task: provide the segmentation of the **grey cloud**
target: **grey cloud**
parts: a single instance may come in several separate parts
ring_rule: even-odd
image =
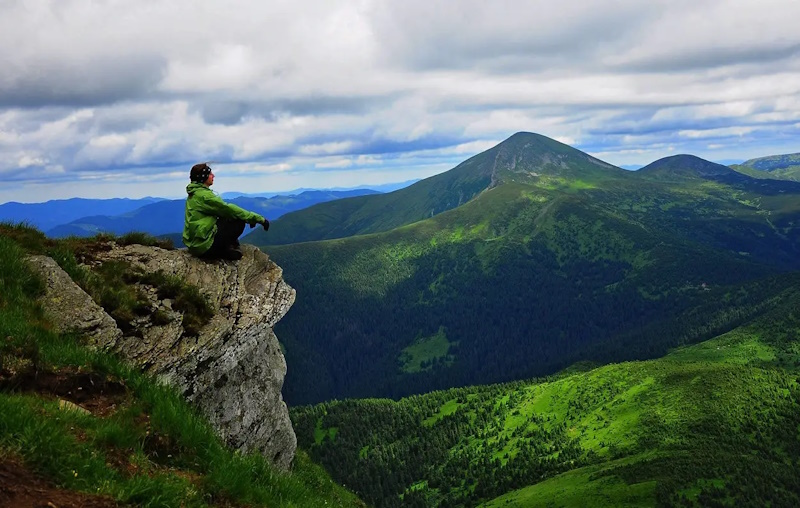
[[[199,110],[205,122],[213,124],[234,125],[247,118],[263,118],[269,120],[281,114],[288,114],[294,116],[343,114],[348,115],[357,115],[366,114],[379,108],[387,106],[400,97],[401,93],[394,93],[380,96],[370,95],[345,96],[321,95],[311,96],[300,98],[279,98],[262,100],[216,98],[212,96],[203,99],[199,99],[194,107]]]
[[[389,155],[424,150],[433,150],[453,147],[466,142],[474,141],[474,139],[462,136],[449,135],[445,133],[435,133],[412,140],[406,141],[400,141],[384,137],[375,133],[368,132],[358,135],[351,134],[318,136],[308,137],[298,141],[297,146],[314,145],[347,141],[353,144],[347,150],[340,153],[340,155],[366,155],[385,154]]]
[[[198,106],[203,119],[206,123],[213,124],[234,125],[240,122],[249,112],[253,110],[252,106],[244,102],[229,100],[214,100],[212,99],[204,102]]]
[[[693,50],[678,54],[674,53],[663,55],[652,55],[614,66],[622,70],[641,72],[671,72],[692,71],[727,66],[747,64],[757,64],[761,66],[778,63],[800,56],[800,43],[768,45],[713,47],[698,47]],[[753,73],[751,68],[747,73]]]
[[[758,121],[752,115],[758,113],[768,113],[774,110],[768,106],[762,105],[754,108],[752,114],[745,117],[715,116],[704,118],[699,118],[689,115],[684,117],[661,119],[656,116],[660,108],[640,107],[635,109],[629,108],[624,114],[617,114],[609,118],[604,119],[601,124],[594,125],[584,131],[586,135],[593,136],[657,135],[665,136],[685,130],[702,131],[732,127],[745,127],[768,128],[789,127],[798,123],[797,119]],[[715,137],[710,137],[702,139],[720,139]]]
[[[127,114],[123,112],[118,112],[114,114],[108,114],[104,111],[97,113],[92,125],[96,131],[104,133],[128,133],[136,130],[145,128],[152,119],[145,114]]]
[[[18,133],[27,133],[34,132],[40,129],[42,125],[64,119],[75,111],[69,107],[44,107],[42,108],[26,110],[23,114],[14,115],[13,130]]]
[[[87,61],[55,61],[42,58],[26,62],[23,68],[6,67],[0,79],[0,107],[13,108],[39,108],[51,106],[87,107],[114,103],[125,100],[141,99],[154,90],[163,77],[166,66],[165,60],[159,56],[125,55],[115,55],[95,58]]]
[[[76,177],[73,173],[48,171],[47,167],[41,166],[32,166],[19,170],[3,172],[3,180],[12,183],[17,182],[36,181],[40,182],[55,183],[72,180]]]
[[[592,64],[591,56],[603,50],[625,43],[626,35],[635,33],[636,27],[658,15],[658,9],[639,2],[615,2],[600,8],[591,3],[581,5],[577,3],[554,6],[552,2],[466,1],[455,2],[421,1],[387,2],[373,12],[379,44],[390,58],[399,59],[411,68],[424,70],[474,68],[508,72],[529,72],[538,68],[569,67],[577,62]]]
[[[688,119],[661,121],[653,121],[644,116],[635,120],[610,120],[599,126],[587,130],[586,134],[594,136],[609,135],[607,136],[641,135],[659,134],[675,132],[686,129],[705,130],[730,126],[730,119],[715,118],[707,119]]]

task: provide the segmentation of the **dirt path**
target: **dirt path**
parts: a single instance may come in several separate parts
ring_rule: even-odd
[[[7,458],[0,458],[0,508],[101,508],[118,507],[117,503],[112,499],[107,497],[85,494],[58,488],[34,474],[23,466],[19,461]]]
[[[87,410],[97,417],[105,417],[114,412],[117,408],[127,397],[126,387],[121,383],[95,373],[82,372],[74,367],[66,367],[54,372],[41,371],[37,372],[26,372],[7,379],[0,376],[0,390],[27,393],[32,392],[40,396],[52,396],[72,402]]]

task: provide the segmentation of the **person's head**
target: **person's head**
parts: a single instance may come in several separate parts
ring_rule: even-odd
[[[203,184],[210,187],[213,183],[214,179],[214,175],[211,169],[207,163],[200,163],[194,165],[191,169],[190,174],[190,178],[191,182]]]

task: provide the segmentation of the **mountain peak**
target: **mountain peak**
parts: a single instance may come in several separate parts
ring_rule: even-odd
[[[543,135],[530,132],[517,132],[496,146],[462,163],[463,167],[478,163],[485,168],[491,168],[492,185],[508,182],[532,182],[543,176],[570,178],[583,178],[593,175],[597,176],[623,170],[570,146]]]
[[[281,218],[280,226],[266,234],[256,231],[247,239],[257,245],[277,245],[335,238],[385,231],[431,217],[462,205],[489,189],[510,183],[568,187],[572,183],[580,181],[592,187],[594,183],[614,177],[623,177],[627,171],[597,159],[579,150],[542,135],[529,132],[517,132],[499,144],[469,158],[450,170],[430,177],[391,193],[340,200],[336,202],[317,206]]]
[[[655,161],[637,171],[643,174],[662,176],[691,177],[698,177],[703,178],[736,174],[733,170],[726,166],[709,161],[693,155],[685,154],[680,154],[663,158]]]

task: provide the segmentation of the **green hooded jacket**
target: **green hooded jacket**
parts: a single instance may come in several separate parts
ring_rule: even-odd
[[[199,183],[190,183],[186,189],[188,195],[185,207],[185,221],[182,238],[183,242],[191,253],[195,255],[203,255],[211,246],[218,229],[217,224],[218,218],[224,218],[239,219],[251,224],[264,222],[264,218],[260,215],[243,209],[235,205],[225,202],[209,188]]]

